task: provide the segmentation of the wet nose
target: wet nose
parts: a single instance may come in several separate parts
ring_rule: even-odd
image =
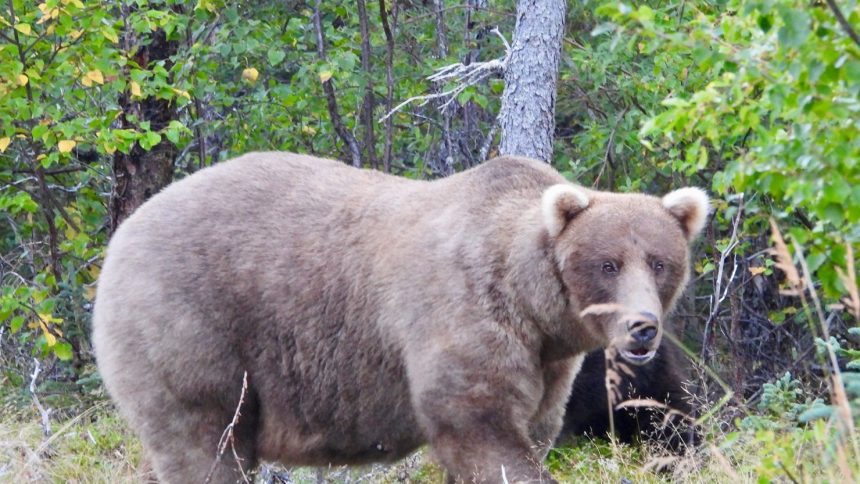
[[[649,326],[644,328],[636,330],[631,334],[636,342],[643,345],[647,344],[655,338],[657,334],[657,327]]]
[[[628,322],[628,330],[635,341],[640,344],[647,344],[655,338],[658,332],[658,328],[656,326],[658,322],[657,316],[652,313],[645,311],[638,313],[637,317]]]

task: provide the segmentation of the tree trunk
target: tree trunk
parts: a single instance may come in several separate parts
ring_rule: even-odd
[[[547,162],[551,161],[553,150],[554,118],[559,60],[564,30],[565,0],[519,0],[517,4],[517,18],[511,55],[505,74],[505,86],[499,118],[501,131],[500,154],[527,156]]]
[[[135,144],[128,154],[119,152],[115,154],[113,163],[114,187],[110,203],[111,233],[136,209],[148,199],[172,181],[175,159],[178,153],[176,146],[165,138],[147,151]],[[119,102],[123,112],[120,121],[122,129],[134,129],[139,126],[130,120],[129,115],[136,115],[139,122],[149,122],[151,131],[158,131],[166,127],[172,120],[177,119],[175,104],[167,100],[150,97],[139,100],[132,100],[130,93],[126,92],[120,96]],[[125,52],[132,52],[132,45],[137,44],[134,59],[143,69],[158,61],[168,61],[177,52],[178,42],[168,41],[162,30],[151,33],[151,41],[148,45],[131,39],[132,33],[127,31],[125,35]]]

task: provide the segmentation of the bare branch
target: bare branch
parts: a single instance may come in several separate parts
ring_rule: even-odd
[[[386,83],[387,87],[386,100],[386,111],[392,112],[394,83],[393,76],[393,71],[394,41],[391,25],[389,25],[388,14],[385,7],[385,0],[379,0],[380,17],[386,40]],[[386,173],[390,172],[392,159],[393,131],[392,119],[385,119],[385,144],[383,156],[383,166]]]
[[[490,149],[492,146],[495,135],[498,128],[498,121],[496,120],[492,125],[487,134],[484,141],[479,153],[480,158],[479,161],[482,162],[486,160],[488,156]]]
[[[707,320],[706,320],[702,339],[703,343],[700,357],[703,361],[706,356],[708,348],[707,342],[710,331],[710,326],[717,314],[722,303],[728,295],[732,283],[737,273],[738,265],[735,256],[735,262],[733,265],[731,274],[726,284],[725,290],[722,289],[725,264],[727,259],[739,242],[738,233],[739,225],[744,213],[744,199],[741,195],[737,214],[733,222],[732,231],[729,242],[725,249],[721,251],[715,281],[715,292],[711,297],[712,307]]]
[[[832,11],[837,21],[846,33],[854,42],[860,48],[860,37],[844,16],[835,2],[835,0],[825,0],[828,6]]]
[[[345,127],[338,109],[336,95],[333,84],[331,79],[327,79],[322,82],[328,109],[331,120],[336,132],[343,142],[348,146],[352,160],[352,165],[356,167],[362,167],[361,151],[355,138]],[[317,0],[313,17],[313,23],[316,31],[317,43],[317,49],[320,60],[325,61],[326,59],[324,30],[323,32],[321,17],[321,0]]]
[[[34,364],[34,368],[29,386],[30,394],[41,417],[42,425],[45,436],[50,436],[51,434],[49,410],[46,410],[39,400],[36,394],[36,382],[41,370],[40,364],[38,358],[33,358]]]
[[[483,62],[473,62],[468,65],[459,62],[442,68],[426,79],[440,85],[454,81],[458,83],[451,89],[436,93],[412,97],[402,102],[383,117],[378,122],[383,122],[406,105],[420,101],[419,106],[424,106],[430,101],[436,99],[446,99],[440,106],[440,110],[444,112],[460,93],[466,89],[488,78],[493,75],[504,74],[511,52],[509,45],[497,28],[492,30],[501,38],[506,47],[505,57]]]
[[[223,432],[218,445],[218,451],[215,459],[204,481],[207,484],[211,481],[215,470],[220,462],[228,444],[230,445],[234,458],[243,478],[244,482],[251,483],[244,471],[241,460],[237,453],[235,448],[234,429],[238,423],[241,416],[241,409],[246,395],[248,383],[247,380],[247,371],[244,371],[241,392],[239,401],[237,405],[232,419]]]

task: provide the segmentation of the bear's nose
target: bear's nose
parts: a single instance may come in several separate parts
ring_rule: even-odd
[[[656,326],[658,323],[658,317],[652,313],[646,311],[642,311],[633,319],[627,323],[628,330],[635,341],[643,346],[648,343],[656,337],[658,330]]]
[[[637,343],[644,345],[650,342],[656,337],[657,333],[657,327],[649,326],[644,328],[636,330],[632,334],[632,336]]]

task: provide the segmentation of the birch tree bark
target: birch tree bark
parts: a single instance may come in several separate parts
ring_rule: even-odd
[[[499,118],[501,133],[499,152],[504,155],[519,155],[550,162],[553,150],[554,118],[558,69],[564,29],[565,0],[517,0],[517,17],[511,54],[505,75],[505,86]]]

